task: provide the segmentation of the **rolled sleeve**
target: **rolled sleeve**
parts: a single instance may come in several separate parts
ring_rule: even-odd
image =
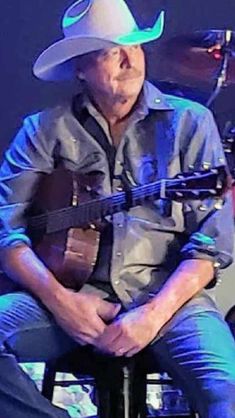
[[[8,150],[6,151],[4,159],[0,169],[0,248],[9,247],[14,247],[22,244],[31,245],[30,237],[27,234],[27,221],[25,213],[26,210],[33,200],[34,191],[36,191],[36,187],[42,173],[48,173],[52,171],[53,167],[53,159],[47,149],[46,138],[40,127],[40,113],[26,118],[23,125]]]
[[[31,241],[28,236],[25,235],[25,231],[26,230],[22,229],[22,234],[20,231],[20,227],[17,232],[13,231],[12,231],[10,235],[3,236],[0,241],[0,248],[13,247],[19,246],[23,244],[24,244],[31,247]]]
[[[199,202],[199,200],[188,202],[184,205],[185,211],[185,218],[186,232],[189,237],[188,241],[181,251],[182,257],[187,259],[191,258],[196,259],[204,259],[211,260],[217,266],[224,268],[231,264],[233,260],[233,251],[234,229],[231,192],[227,192],[225,196],[219,200],[213,197]],[[185,153],[185,167],[192,167],[193,170],[201,170],[206,168],[222,166],[226,163],[222,145],[216,125],[211,112],[205,109],[203,116],[198,122],[197,128],[192,139]]]

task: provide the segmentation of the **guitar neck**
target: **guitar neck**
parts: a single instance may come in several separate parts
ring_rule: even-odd
[[[88,226],[93,223],[110,215],[129,209],[142,203],[147,198],[154,196],[157,198],[160,192],[160,187],[161,181],[160,181],[147,185],[135,187],[124,192],[120,192],[106,197],[102,197],[74,206],[52,211],[46,214],[35,216],[29,220],[29,228],[32,230],[46,229],[46,233],[53,233],[63,229],[76,228],[80,228]]]
[[[30,230],[45,230],[47,234],[71,228],[82,228],[87,227],[98,220],[104,219],[107,216],[141,205],[146,201],[152,201],[161,198],[178,199],[176,200],[189,199],[203,199],[209,196],[221,196],[226,185],[226,173],[222,168],[208,171],[190,174],[186,174],[186,177],[169,179],[163,179],[156,182],[134,187],[118,193],[105,197],[99,197],[77,205],[63,208],[30,218],[28,224]]]

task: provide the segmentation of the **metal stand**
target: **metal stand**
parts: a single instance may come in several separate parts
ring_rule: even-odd
[[[223,58],[221,66],[218,77],[217,78],[215,87],[210,97],[207,102],[207,107],[210,107],[220,92],[222,88],[226,87],[227,83],[228,73],[229,59],[231,55],[231,50],[230,45],[232,38],[232,31],[230,30],[226,30],[225,33],[225,38],[224,43],[221,47],[220,52]],[[213,46],[212,50],[212,52],[214,48]]]

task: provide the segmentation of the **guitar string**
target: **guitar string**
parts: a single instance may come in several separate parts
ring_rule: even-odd
[[[56,222],[61,222],[62,224],[71,223],[70,218],[76,223],[76,218],[80,218],[79,224],[83,224],[92,222],[92,219],[95,220],[116,212],[122,209],[121,206],[126,203],[126,199],[120,199],[120,197],[113,197],[111,198],[106,198],[102,201],[97,201],[97,200],[80,204],[79,207],[71,207],[65,208],[61,210],[49,213],[50,221],[51,223]],[[45,222],[48,221],[48,214],[42,214],[35,217],[31,223],[32,228],[39,228],[45,226]],[[138,201],[145,200],[145,196],[142,194],[133,193],[132,199],[135,206]],[[195,196],[196,193],[194,189],[187,189],[185,192],[189,195],[188,198],[192,195]],[[200,189],[201,198],[203,193],[205,193],[205,197],[208,196],[208,189]],[[169,194],[175,194],[179,193],[179,189],[171,189]],[[97,205],[101,208],[97,211]],[[84,206],[87,209],[84,212]],[[212,190],[210,194],[214,194]],[[106,203],[105,208],[103,203]],[[101,213],[102,212],[101,216],[97,216]]]
[[[160,191],[161,185],[161,179],[159,182],[147,184],[135,187],[126,192],[104,197],[86,202],[81,203],[79,206],[64,208],[58,210],[52,211],[48,214],[38,215],[31,219],[31,226],[34,228],[39,228],[44,226],[46,221],[48,221],[48,216],[49,214],[51,223],[60,221],[61,223],[63,217],[66,215],[68,222],[72,216],[74,219],[74,213],[76,213],[77,217],[82,215],[79,211],[79,207],[81,212],[84,207],[86,207],[86,213],[84,210],[83,216],[85,213],[87,219],[84,219],[84,222],[89,218],[88,214],[90,215],[92,211],[98,212],[97,204],[99,208],[99,212],[102,211],[102,205],[105,206],[103,212],[109,211],[110,215],[110,206],[117,207],[115,210],[121,205],[125,204],[127,199],[128,191],[132,201],[144,199],[147,195],[153,195]],[[192,193],[195,194],[195,189],[184,189],[186,188],[176,190],[172,189],[173,186],[177,186],[180,183],[186,183],[192,180],[198,180],[198,178],[194,176],[190,176],[183,179],[167,179],[167,187],[169,187],[169,183],[172,186],[170,190],[166,190],[169,194],[180,192]],[[211,173],[204,173],[200,175],[200,179],[211,176]],[[201,194],[202,192],[208,193],[209,189],[200,189]],[[108,215],[104,213],[104,216]]]

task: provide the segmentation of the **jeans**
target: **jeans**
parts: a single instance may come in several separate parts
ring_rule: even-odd
[[[161,338],[145,350],[153,366],[157,364],[172,377],[173,377],[185,393],[195,411],[197,411],[202,418],[235,418],[235,343],[231,333],[227,325],[219,312],[206,311],[195,314],[191,314],[181,322],[180,321]]]
[[[147,356],[156,367],[161,367],[177,380],[202,418],[235,418],[235,344],[228,327],[218,312],[205,311],[195,314],[191,311],[188,316],[175,322],[173,326],[168,328],[166,333],[145,349]],[[25,292],[19,292],[0,296],[0,418],[64,418],[69,417],[67,412],[53,405],[41,395],[32,381],[21,369],[18,365],[18,361],[45,361],[57,358],[64,354],[71,352],[76,346],[72,339],[62,330],[56,324],[52,316],[41,303]]]
[[[56,324],[51,315],[42,305],[29,294],[22,292],[18,292],[5,295],[0,297],[0,343],[1,347],[0,358],[0,418],[68,418],[69,414],[64,410],[53,405],[41,395],[33,381],[21,369],[17,362],[44,361],[53,360],[69,352],[74,348],[75,344]]]

